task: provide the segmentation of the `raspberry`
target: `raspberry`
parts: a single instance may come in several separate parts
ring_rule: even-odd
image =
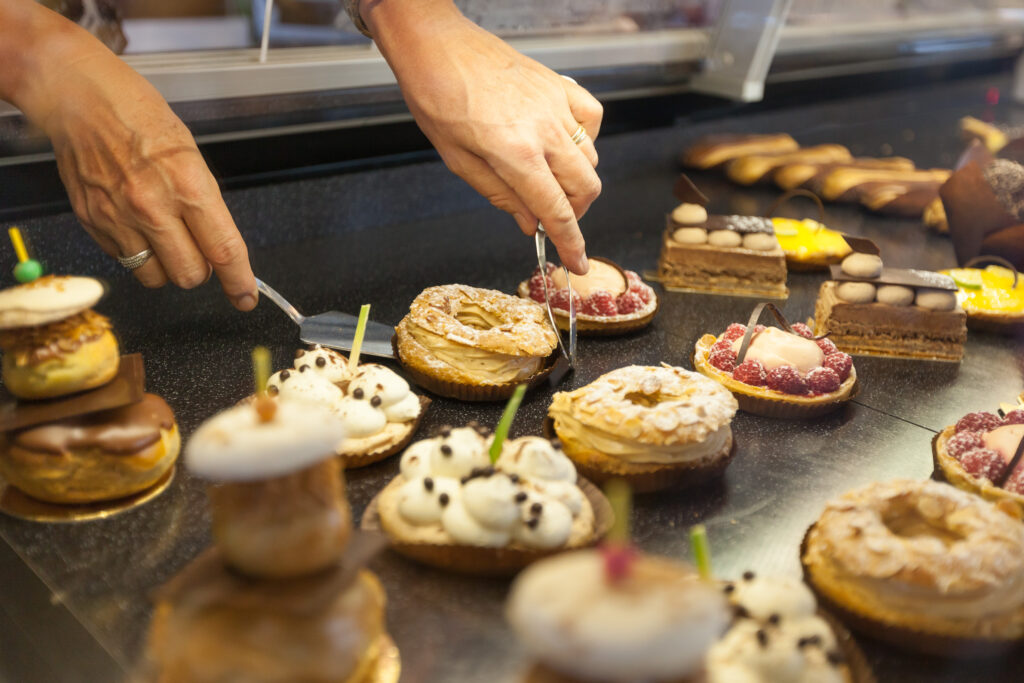
[[[825,356],[839,352],[836,346],[829,338],[822,338],[815,341]]]
[[[1020,495],[1024,495],[1024,466],[1018,465],[1011,476],[1006,481],[1003,486],[1004,489]]]
[[[613,316],[619,313],[614,296],[609,291],[598,291],[589,295],[583,302],[581,311],[589,315],[600,316]]]
[[[761,324],[757,324],[754,328],[754,334],[756,334],[762,332],[768,328],[766,326]]]
[[[827,367],[820,367],[812,370],[806,375],[806,380],[811,392],[824,394],[835,391],[840,387],[841,381],[837,372]]]
[[[628,314],[633,313],[642,309],[644,304],[640,296],[635,292],[631,291],[627,291],[617,298],[616,303],[619,314]]]
[[[841,382],[846,380],[849,376],[852,369],[852,356],[843,352],[836,352],[826,355],[823,364],[824,367],[831,369],[839,376]]]
[[[712,353],[717,350],[727,350],[732,351],[733,341],[724,339],[719,339],[721,340],[716,341],[711,350]]]
[[[1006,464],[998,452],[990,449],[976,448],[963,454],[960,460],[961,465],[971,475],[977,478],[983,478],[993,482],[999,479],[1005,470]]]
[[[569,307],[569,292],[568,288],[563,288],[554,291],[551,295],[551,304],[552,308],[556,308],[561,310],[568,311]],[[573,291],[573,299],[576,311],[580,311],[582,307],[582,302],[579,294]]]
[[[955,428],[955,432],[968,431],[972,431],[987,432],[1003,425],[1003,420],[996,414],[989,412],[974,412],[966,415],[957,422]]]
[[[626,279],[630,289],[632,289],[638,285],[643,286],[644,284],[640,276],[634,271],[629,270],[625,270]]]
[[[548,291],[553,293],[555,291],[554,284],[550,277],[542,278],[535,267],[535,273],[530,279],[528,284],[530,297],[534,300],[540,302],[544,302],[544,280],[547,280]]]
[[[813,333],[809,327],[805,324],[799,322],[791,325],[792,330],[797,334],[808,339],[813,338]]]
[[[733,373],[733,378],[736,380],[752,386],[764,386],[766,381],[766,372],[763,366],[759,361],[751,359],[752,360],[746,360],[738,366],[736,368]]]
[[[726,329],[721,338],[723,340],[727,340],[731,342],[742,337],[746,331],[746,326],[738,323],[733,323]]]
[[[946,441],[946,451],[953,457],[959,460],[965,452],[978,448],[983,448],[984,446],[981,432],[971,431],[964,431],[953,435]]]
[[[766,380],[767,387],[776,391],[789,394],[800,395],[808,393],[809,388],[805,379],[801,377],[795,367],[786,365],[774,368],[767,373]]]
[[[627,276],[628,291],[637,294],[641,300],[645,305],[650,303],[654,297],[654,293],[653,289],[644,283],[636,272],[632,271],[625,271]]]
[[[729,348],[714,349],[710,354],[708,362],[714,367],[724,372],[732,373],[736,366],[736,354]]]
[[[1024,424],[1024,409],[1016,409],[1007,413],[1004,419],[1004,424]]]

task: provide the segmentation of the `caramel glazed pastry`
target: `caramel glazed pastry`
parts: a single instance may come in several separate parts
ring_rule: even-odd
[[[70,504],[95,502],[120,498],[145,490],[160,480],[174,464],[180,449],[180,436],[173,412],[164,400],[154,394],[144,394],[141,402],[7,433],[0,437],[0,474],[11,484],[30,496],[48,502]]]
[[[658,265],[658,276],[664,287],[724,294],[788,298],[786,258],[777,240],[771,219],[752,216],[722,215],[709,215],[700,204],[684,203],[676,207],[668,218]]]
[[[16,397],[26,399],[42,399],[65,395],[101,386],[111,380],[117,373],[119,362],[118,344],[112,333],[109,320],[90,309],[103,297],[103,286],[92,278],[50,275],[25,284],[0,291],[0,347],[3,351],[2,375],[5,386]]]
[[[1024,525],[994,504],[948,485],[932,481],[898,480],[867,485],[831,501],[805,538],[802,558],[806,579],[826,608],[847,622],[850,627],[908,649],[944,656],[981,655],[1020,644],[1024,638]]]
[[[737,401],[729,391],[719,383],[700,374],[664,364],[660,367],[627,366],[602,375],[592,383],[571,392],[559,392],[554,395],[548,412],[554,430],[568,455],[588,478],[599,482],[614,476],[625,477],[637,491],[652,490],[682,483],[696,483],[722,473],[731,459],[733,440],[730,423],[738,407]]]
[[[323,406],[293,398],[272,404],[242,403],[215,416],[199,427],[186,447],[186,463],[192,473],[215,484],[209,488],[215,549],[198,558],[159,592],[148,642],[148,656],[153,680],[163,683],[234,683],[279,683],[283,681],[377,683],[382,651],[388,641],[384,619],[385,595],[377,577],[365,569],[346,570],[343,563],[352,533],[350,513],[335,445],[344,438],[344,425]]]
[[[509,547],[542,550],[582,546],[592,541],[594,534],[594,512],[590,503],[578,486],[576,470],[557,445],[542,438],[529,436],[504,442],[498,461],[492,467],[488,452],[492,438],[481,429],[466,427],[454,429],[445,428],[438,437],[417,442],[403,453],[400,474],[381,492],[378,505],[382,528],[398,543],[455,544],[496,548]]]
[[[840,350],[856,355],[875,355],[960,362],[967,333],[965,312],[957,302],[956,285],[952,278],[929,271],[884,268],[880,257],[874,254],[853,253],[832,269],[832,279],[821,284],[815,306],[813,331],[816,337],[827,334]]]
[[[534,302],[497,291],[454,284],[426,288],[411,304],[410,311],[397,325],[395,345],[400,362],[413,373],[415,382],[436,393],[472,400],[498,398],[487,393],[485,389],[506,388],[511,392],[514,386],[535,377],[544,369],[546,360],[557,349],[557,338],[548,321],[544,308]]]
[[[285,400],[304,400],[324,405],[344,424],[346,437],[337,444],[335,452],[343,457],[349,467],[372,462],[371,456],[385,457],[394,453],[407,443],[414,433],[423,412],[423,406],[419,396],[412,392],[407,382],[393,371],[379,364],[361,364],[351,374],[345,357],[332,349],[316,346],[309,350],[298,350],[293,369],[280,370],[268,379],[267,391],[270,396]]]

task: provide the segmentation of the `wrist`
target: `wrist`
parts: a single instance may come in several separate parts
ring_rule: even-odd
[[[467,21],[462,15],[452,0],[358,0],[359,13],[369,30],[375,42],[387,59],[393,49],[396,53],[404,43],[407,47],[410,42],[419,40],[424,36],[430,36],[432,41],[436,40],[437,34],[451,27],[454,22],[460,24]]]

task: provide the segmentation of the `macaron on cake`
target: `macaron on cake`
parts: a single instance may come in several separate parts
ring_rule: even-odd
[[[406,380],[385,366],[371,363],[353,366],[343,355],[331,349],[315,346],[308,350],[300,349],[296,354],[293,368],[282,370],[268,378],[267,394],[276,400],[300,399],[320,404],[344,423],[346,437],[334,448],[346,468],[366,466],[400,452],[411,441],[430,402],[428,398],[414,394]]]
[[[385,594],[377,577],[363,567],[380,546],[379,541],[353,532],[340,462],[333,451],[345,435],[344,422],[319,403],[296,398],[273,401],[260,391],[256,399],[225,410],[202,424],[185,447],[185,461],[192,473],[208,481],[215,547],[201,555],[159,591],[149,636],[145,666],[152,680],[268,683],[289,680],[329,683],[339,681],[396,683],[400,667],[396,650],[385,629]]]

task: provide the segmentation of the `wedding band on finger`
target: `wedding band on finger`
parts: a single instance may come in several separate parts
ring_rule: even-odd
[[[153,250],[148,248],[138,253],[127,257],[118,256],[117,259],[120,264],[129,271],[134,271],[146,263],[153,255]]]
[[[578,125],[576,131],[572,134],[571,139],[574,144],[578,145],[588,138],[587,133],[583,125]]]

